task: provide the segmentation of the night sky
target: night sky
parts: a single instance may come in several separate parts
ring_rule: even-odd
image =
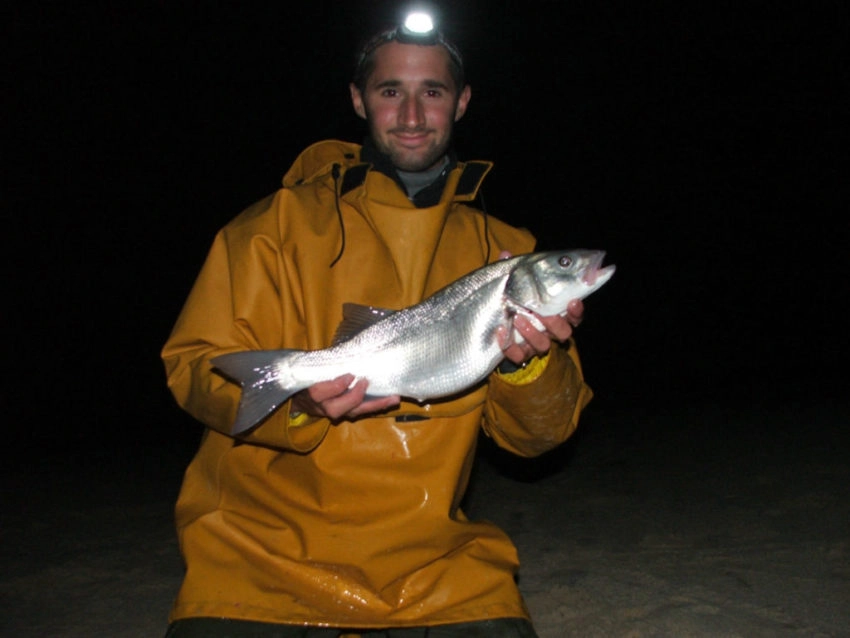
[[[848,106],[838,98],[848,79],[847,18],[841,2],[779,11],[775,3],[585,2],[475,2],[441,2],[443,26],[465,51],[473,100],[456,133],[456,149],[461,159],[491,159],[497,164],[483,188],[489,213],[535,232],[542,248],[603,248],[619,270],[610,283],[586,302],[587,316],[576,337],[597,402],[646,410],[671,402],[699,405],[741,401],[814,401],[846,391],[848,209],[839,189],[847,180]],[[159,353],[217,230],[250,203],[275,190],[294,157],[307,145],[327,137],[361,141],[364,130],[348,103],[352,55],[359,41],[399,16],[400,3],[319,1],[287,9],[287,3],[224,3],[213,10],[200,2],[98,3],[7,10],[3,23],[3,225],[7,380],[2,397],[7,435],[14,444],[108,443],[196,436],[201,429],[176,407],[167,390]]]

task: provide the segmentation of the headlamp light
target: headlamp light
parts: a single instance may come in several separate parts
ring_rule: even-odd
[[[434,26],[434,22],[429,14],[422,12],[413,12],[408,15],[403,23],[397,29],[397,38],[398,42],[429,45],[438,43],[438,35]]]

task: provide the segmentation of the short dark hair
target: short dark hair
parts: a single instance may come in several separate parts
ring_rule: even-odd
[[[446,38],[441,32],[436,32],[425,41],[414,41],[402,34],[398,26],[378,33],[365,42],[358,52],[356,58],[352,82],[361,92],[365,91],[367,81],[375,66],[375,51],[383,45],[394,41],[417,44],[421,46],[441,46],[449,53],[449,69],[458,93],[465,87],[465,76],[463,58],[457,46]]]

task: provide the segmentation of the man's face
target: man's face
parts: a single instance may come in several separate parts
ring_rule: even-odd
[[[470,87],[466,86],[458,93],[449,70],[449,53],[441,46],[426,46],[400,43],[394,41],[379,47],[375,52],[375,66],[363,92],[352,84],[350,88],[354,108],[359,116],[367,120],[371,136],[378,149],[389,156],[396,168],[411,172],[427,170],[439,162],[449,147],[453,124],[463,116],[471,95]]]

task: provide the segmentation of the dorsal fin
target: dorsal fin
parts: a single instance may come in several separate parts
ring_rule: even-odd
[[[393,314],[396,311],[353,303],[344,303],[342,307],[343,313],[343,318],[336,331],[333,341],[333,345],[348,340],[363,330],[373,325],[383,319]]]

